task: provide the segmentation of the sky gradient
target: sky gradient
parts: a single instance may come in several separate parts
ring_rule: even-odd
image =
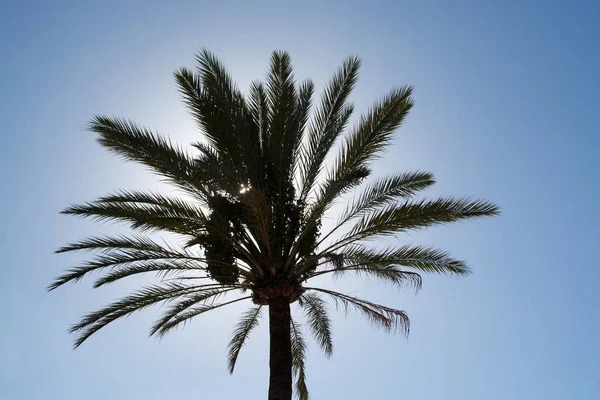
[[[111,324],[74,351],[67,328],[82,315],[139,286],[140,278],[92,291],[90,280],[46,294],[45,288],[53,277],[82,258],[78,255],[53,255],[55,248],[86,236],[124,231],[120,225],[99,224],[57,214],[61,209],[121,189],[162,188],[155,177],[137,165],[122,162],[99,146],[85,126],[94,113],[126,117],[165,134],[184,146],[199,138],[193,122],[179,98],[172,74],[180,66],[193,67],[194,53],[205,46],[222,59],[244,91],[252,79],[263,78],[271,51],[282,48],[291,53],[297,78],[312,78],[320,90],[344,58],[357,53],[364,61],[353,99],[358,114],[395,85],[414,84],[416,105],[394,140],[394,147],[375,166],[376,173],[420,169],[434,172],[439,183],[425,194],[482,197],[501,205],[502,217],[437,228],[401,237],[390,243],[436,245],[467,261],[475,273],[467,278],[424,276],[424,288],[416,295],[374,282],[355,279],[333,282],[333,287],[408,311],[412,323],[409,340],[374,330],[357,315],[334,314],[334,356],[328,361],[311,339],[306,380],[313,399],[409,399],[413,400],[600,399],[600,217],[598,209],[600,54],[600,3],[593,1],[424,1],[320,2],[252,1],[6,1],[0,2],[1,175],[0,210],[0,250],[3,256],[0,283],[0,399],[95,400],[214,399],[265,398],[268,381],[268,343],[266,318],[243,350],[233,377],[225,369],[226,345],[242,306],[207,314],[160,341],[146,336],[159,308]]]

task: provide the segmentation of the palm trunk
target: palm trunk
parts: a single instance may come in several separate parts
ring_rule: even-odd
[[[284,297],[280,297],[271,300],[269,304],[270,353],[270,378],[268,400],[291,400],[292,396],[292,365],[291,338],[290,334],[291,322],[290,305],[288,299]]]

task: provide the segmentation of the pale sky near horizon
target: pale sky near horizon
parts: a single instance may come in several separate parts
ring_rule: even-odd
[[[94,113],[127,117],[168,135],[182,146],[199,139],[193,122],[179,98],[171,72],[181,66],[193,67],[194,54],[203,46],[212,50],[223,60],[242,89],[264,75],[272,49],[285,49],[291,54],[298,78],[312,77],[319,91],[346,56],[358,54],[364,63],[353,99],[358,114],[394,85],[415,85],[415,106],[386,157],[375,165],[375,172],[422,169],[435,173],[438,184],[426,194],[483,197],[501,205],[503,215],[497,218],[436,228],[398,238],[397,242],[436,245],[467,261],[475,273],[467,278],[424,276],[424,288],[417,294],[358,279],[333,282],[331,287],[408,311],[412,322],[409,340],[374,330],[358,315],[343,316],[330,307],[334,317],[334,356],[328,361],[311,339],[308,355],[308,385],[313,399],[408,399],[413,400],[600,399],[600,301],[598,181],[600,62],[600,3],[593,1],[299,1],[20,1],[0,1],[0,108],[1,134],[0,250],[3,255],[0,283],[0,399],[97,400],[214,399],[265,398],[268,381],[267,318],[242,351],[236,371],[231,377],[225,367],[227,341],[243,306],[207,314],[160,341],[146,336],[158,308],[114,323],[74,350],[67,329],[78,317],[138,287],[136,278],[104,289],[91,290],[91,279],[47,294],[45,288],[52,278],[81,258],[52,254],[57,247],[86,236],[122,232],[120,225],[99,224],[57,214],[62,208],[121,189],[156,188],[157,178],[136,165],[119,160],[100,147],[85,126]]]

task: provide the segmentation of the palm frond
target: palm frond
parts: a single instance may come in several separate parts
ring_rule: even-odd
[[[106,221],[110,220],[129,223],[133,229],[138,229],[142,231],[151,230],[160,230],[183,234],[189,234],[192,232],[200,232],[204,226],[199,219],[191,218],[187,214],[182,214],[177,210],[148,204],[92,202],[88,202],[84,204],[70,206],[61,212],[62,214],[75,215],[85,217],[90,217],[98,221]]]
[[[410,324],[408,317],[404,311],[391,308],[337,292],[320,288],[306,287],[307,290],[322,292],[332,297],[335,302],[336,306],[342,306],[346,313],[351,306],[363,314],[366,318],[372,322],[375,327],[381,328],[387,332],[399,333],[407,336],[409,332]]]
[[[429,187],[435,183],[434,177],[431,173],[420,171],[413,172],[401,173],[380,179],[371,184],[364,189],[357,199],[347,206],[338,219],[338,225],[340,225],[356,216],[386,204],[396,201],[400,198],[413,196],[417,192]]]
[[[160,244],[148,237],[140,235],[132,235],[128,236],[122,235],[112,237],[107,236],[101,237],[92,237],[66,245],[56,250],[55,253],[63,253],[75,251],[99,251],[103,252],[117,250],[129,249],[134,250],[156,252],[167,254],[176,255],[185,254],[178,252],[172,248]]]
[[[258,326],[261,317],[262,305],[258,305],[246,311],[242,316],[235,328],[233,336],[228,345],[228,358],[227,362],[230,373],[233,373],[237,359],[242,348],[251,331]]]
[[[155,273],[162,279],[170,275],[184,272],[199,271],[205,272],[206,268],[205,264],[201,264],[192,260],[184,260],[178,259],[170,260],[155,260],[143,262],[137,262],[131,265],[121,265],[118,267],[114,267],[107,273],[97,279],[92,287],[96,288],[122,279],[128,277],[145,273]]]
[[[232,304],[237,302],[247,300],[251,298],[251,296],[247,296],[232,300],[222,303],[216,304],[202,305],[187,309],[187,310],[176,315],[163,325],[160,328],[157,332],[160,336],[163,336],[175,329],[181,325],[186,323],[193,318],[197,316],[206,312]]]
[[[246,115],[240,93],[236,91],[228,94],[213,92],[217,90],[234,90],[230,87],[221,87],[213,81],[217,79],[204,76],[197,76],[189,70],[183,68],[174,73],[182,95],[192,114],[203,131],[208,143],[200,142],[194,145],[203,152],[203,157],[195,160],[195,165],[205,174],[213,185],[215,181],[215,177],[220,178],[220,174],[215,174],[218,168],[211,168],[217,164],[221,167],[227,166],[227,170],[233,170],[237,187],[244,180],[241,176],[243,170],[242,163],[242,150],[240,146],[240,135],[236,131],[236,127],[243,127],[249,125],[246,123],[236,124],[235,120],[241,118]],[[203,87],[203,80],[211,81],[212,90]],[[214,152],[214,156],[207,160],[208,155],[206,149]],[[211,75],[210,69],[206,74]]]
[[[207,49],[201,49],[196,57],[197,69],[203,89],[209,94],[214,102],[220,105],[233,105],[240,100],[241,93],[233,81],[225,66],[216,56],[216,55]]]
[[[148,192],[125,190],[119,190],[114,193],[101,197],[95,202],[102,203],[119,203],[146,204],[171,210],[175,210],[180,214],[188,217],[191,219],[197,219],[201,220],[205,218],[204,213],[199,206],[190,202],[184,200],[179,197],[170,197],[154,192]]]
[[[310,329],[317,342],[327,357],[331,356],[333,352],[333,346],[331,334],[331,324],[324,301],[315,293],[309,293],[301,296],[300,299],[301,305],[306,315]]]
[[[205,196],[205,190],[202,185],[202,177],[194,167],[193,161],[189,155],[161,136],[141,127],[133,122],[124,119],[96,116],[90,121],[89,129],[99,134],[98,142],[113,152],[127,160],[135,161],[145,165],[177,186],[196,195],[202,200]]]
[[[238,175],[238,185],[253,182],[262,174],[262,168],[259,126],[253,118],[243,96],[232,80],[222,63],[210,52],[203,49],[197,57],[198,70],[204,91],[205,97],[201,103],[202,107],[201,124],[210,143],[218,152],[221,159],[234,168]]]
[[[250,84],[248,99],[248,108],[255,122],[259,127],[259,132],[261,147],[264,157],[271,153],[268,150],[268,143],[270,143],[270,120],[268,95],[262,82],[254,81]]]
[[[295,159],[295,155],[301,139],[301,133],[298,126],[297,113],[298,95],[289,54],[282,51],[276,51],[272,53],[270,66],[266,81],[266,92],[269,105],[269,112],[270,130],[268,147],[272,163],[271,166],[272,172],[269,178],[277,189],[273,192],[279,194],[280,199],[284,195],[287,184],[291,181]]]
[[[184,103],[187,105],[189,110],[194,118],[197,122],[201,121],[203,111],[204,93],[200,79],[194,72],[184,67],[181,67],[173,73],[181,95],[182,95]]]
[[[422,286],[422,278],[417,272],[401,270],[394,266],[370,265],[372,266],[362,265],[350,265],[331,269],[327,269],[311,273],[306,276],[306,279],[327,274],[331,274],[335,277],[343,276],[344,274],[353,272],[360,276],[367,277],[374,277],[391,283],[401,288],[410,287],[414,288],[418,292]]]
[[[306,278],[329,274],[340,276],[348,272],[354,272],[360,275],[376,277],[400,286],[412,286],[418,291],[422,284],[422,278],[418,272],[397,269],[399,267],[407,267],[420,272],[450,275],[469,275],[470,270],[464,261],[454,259],[448,252],[438,249],[422,246],[410,246],[392,247],[384,249],[374,249],[359,245],[351,245],[342,248],[338,253],[326,253],[320,255],[326,263],[332,264],[333,268],[315,271],[305,276]],[[301,274],[306,270],[306,266],[299,265],[297,274]]]
[[[412,106],[411,94],[412,87],[403,87],[394,90],[377,103],[367,115],[363,115],[360,121],[343,143],[340,153],[334,161],[333,168],[329,173],[322,187],[312,208],[309,220],[312,221],[322,217],[323,213],[328,210],[336,199],[341,195],[357,185],[369,174],[368,163],[373,160],[389,145],[393,132],[402,122]]]
[[[464,275],[471,273],[469,269],[464,261],[454,259],[448,252],[438,249],[422,246],[413,246],[407,245],[400,247],[392,247],[381,250],[377,249],[372,249],[358,245],[354,245],[344,249],[343,254],[345,266],[351,267],[357,265],[370,267],[377,266],[385,267],[396,266],[410,267],[419,271],[428,273]]]
[[[77,282],[87,274],[104,268],[127,264],[149,261],[155,263],[145,267],[150,268],[154,267],[158,271],[167,271],[183,269],[201,269],[199,265],[188,265],[189,261],[200,261],[186,252],[163,246],[146,237],[140,236],[127,237],[123,236],[116,237],[92,237],[60,248],[55,252],[60,253],[75,251],[99,251],[101,254],[91,261],[70,269],[64,274],[55,279],[48,287],[49,292],[69,282]],[[116,275],[120,272],[116,270],[110,273]]]
[[[305,361],[307,346],[300,326],[292,319],[290,324],[291,334],[292,366],[292,374],[296,377],[295,392],[299,400],[309,400],[309,395],[306,383],[305,365]]]
[[[300,197],[304,201],[312,189],[321,170],[324,160],[345,127],[353,111],[353,107],[347,104],[348,97],[352,91],[357,80],[361,62],[358,57],[349,57],[343,64],[331,80],[323,93],[320,106],[314,114],[314,119],[309,128],[307,140],[303,149],[302,183]]]
[[[173,283],[166,283],[161,286],[157,285],[146,287],[97,311],[88,314],[83,317],[80,322],[70,328],[70,333],[77,333],[74,345],[75,348],[79,346],[93,334],[103,327],[117,319],[148,307],[154,304],[165,301],[171,301],[177,298],[196,291],[203,291],[203,285],[190,286]]]
[[[217,298],[238,288],[234,286],[232,287],[224,287],[217,284],[206,284],[201,286],[205,289],[197,292],[183,294],[181,301],[180,299],[173,305],[169,307],[161,317],[153,325],[150,332],[150,336],[158,334],[161,338],[178,324],[169,325],[172,321],[177,319],[179,315],[185,312],[191,307],[196,305],[200,302],[202,307],[210,300],[212,305]],[[184,322],[182,320],[178,322]]]
[[[135,191],[121,191],[102,197],[97,200],[80,205],[72,205],[61,212],[65,214],[94,218],[99,221],[112,220],[130,223],[132,228],[144,230],[163,230],[186,235],[202,231],[204,227],[203,222],[206,218],[200,207],[186,202],[178,198],[164,196],[156,193],[147,193]]]
[[[90,273],[98,271],[108,267],[112,268],[106,275],[97,279],[94,284],[94,288],[110,283],[135,274],[152,272],[160,274],[163,276],[184,271],[196,271],[206,269],[201,266],[190,264],[189,260],[173,259],[155,259],[155,260],[143,262],[137,262],[133,265],[123,265],[118,267],[107,265],[95,265],[93,261],[66,270],[66,273],[56,278],[48,287],[49,292],[69,282],[75,283]]]
[[[252,241],[232,237],[228,230],[221,229],[223,224],[229,222],[215,210],[212,211],[210,220],[205,216],[200,208],[192,206],[180,200],[168,198],[157,194],[150,194],[135,192],[127,193],[123,192],[119,194],[107,196],[95,202],[70,207],[62,212],[66,214],[89,216],[99,220],[114,220],[128,222],[133,229],[148,230],[163,230],[185,235],[196,238],[209,229],[213,235],[217,235],[224,241],[235,247],[240,254],[240,260],[254,265],[258,263],[252,257],[248,250],[258,253]],[[114,199],[116,202],[107,202]]]
[[[292,169],[292,175],[295,175],[295,173],[298,168],[303,168],[302,159],[300,156],[302,149],[302,140],[305,129],[309,119],[311,106],[312,106],[312,97],[314,93],[314,83],[310,80],[306,80],[298,87],[298,98],[294,121],[294,126],[296,133],[293,137],[294,143],[291,147],[293,159],[295,163]]]
[[[378,236],[393,235],[410,230],[428,227],[434,225],[456,222],[462,220],[470,220],[482,217],[494,216],[499,214],[499,208],[495,205],[483,200],[458,199],[450,197],[431,200],[423,200],[415,202],[408,201],[400,205],[390,205],[376,210],[369,214],[362,217],[353,227],[338,243],[347,243],[358,240],[362,240]]]
[[[367,114],[362,116],[359,123],[351,132],[343,144],[340,152],[334,163],[333,169],[329,176],[328,180],[337,180],[349,172],[361,167],[365,167],[368,162],[378,157],[381,152],[389,145],[394,130],[400,126],[413,104],[411,97],[413,87],[405,86],[392,91],[373,107]]]
[[[262,174],[261,151],[259,125],[254,119],[250,110],[246,105],[244,99],[222,64],[213,54],[203,49],[197,57],[199,77],[183,67],[175,73],[175,77],[185,101],[195,119],[203,130],[208,141],[208,145],[201,143],[195,146],[202,145],[212,148],[218,157],[200,164],[201,160],[197,160],[198,165],[206,172],[213,172],[212,177],[219,176],[218,169],[233,170],[228,179],[235,180],[234,187],[244,184],[249,180],[254,183]]]
[[[427,172],[417,171],[415,172],[402,173],[380,179],[371,184],[363,190],[358,199],[349,204],[341,214],[335,226],[325,235],[320,239],[317,245],[323,242],[345,224],[352,219],[365,213],[373,210],[380,206],[394,202],[403,197],[410,197],[419,191],[424,189],[434,184],[435,182],[433,175]]]

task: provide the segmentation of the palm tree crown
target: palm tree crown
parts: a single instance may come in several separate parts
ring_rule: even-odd
[[[98,134],[100,143],[121,157],[143,164],[185,193],[186,199],[157,193],[121,190],[85,204],[68,207],[63,213],[125,222],[141,232],[165,231],[182,237],[178,247],[161,244],[147,235],[92,237],[63,247],[56,252],[95,251],[96,257],[67,271],[50,285],[50,291],[68,282],[75,282],[94,271],[104,272],[94,283],[95,288],[136,274],[157,273],[161,280],[82,318],[70,331],[76,334],[75,348],[110,322],[157,303],[169,302],[169,307],[151,329],[151,335],[163,335],[199,314],[247,299],[255,304],[240,318],[228,348],[228,367],[233,371],[239,353],[250,332],[257,326],[265,305],[269,308],[271,341],[271,375],[270,400],[290,397],[292,371],[296,379],[296,392],[301,399],[308,398],[304,368],[305,343],[300,325],[291,317],[289,304],[296,302],[303,309],[309,329],[327,356],[332,353],[331,329],[325,303],[327,298],[347,309],[354,308],[384,330],[408,333],[409,321],[405,312],[325,288],[310,286],[310,279],[327,274],[343,275],[352,272],[375,277],[400,285],[421,286],[421,273],[467,274],[468,266],[441,250],[422,246],[370,247],[370,240],[430,226],[498,214],[498,207],[485,201],[455,198],[417,199],[414,195],[435,183],[432,174],[420,171],[394,174],[368,182],[371,163],[381,155],[413,105],[410,86],[395,88],[373,105],[351,129],[346,129],[354,109],[348,98],[356,82],[361,62],[356,56],[347,59],[332,78],[315,108],[312,103],[314,86],[311,81],[296,82],[288,53],[273,52],[265,82],[253,82],[246,96],[234,84],[221,62],[206,49],[197,55],[197,71],[181,68],[174,74],[181,94],[204,136],[192,152],[181,149],[167,139],[128,120],[95,116],[89,128]],[[332,228],[323,233],[321,222],[336,201],[361,184],[365,188],[346,205]],[[329,156],[334,161],[327,167],[324,163]]]

